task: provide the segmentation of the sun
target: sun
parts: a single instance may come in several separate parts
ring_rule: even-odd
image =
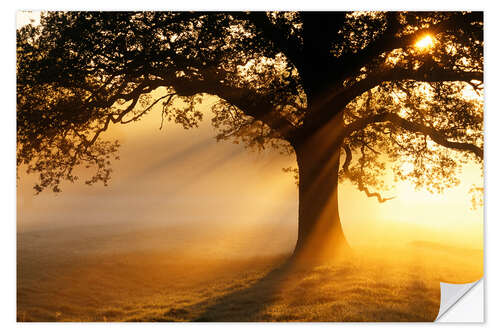
[[[425,36],[418,40],[415,44],[416,47],[420,49],[428,49],[432,47],[433,46],[435,41],[434,40],[433,36],[429,35],[425,35]]]

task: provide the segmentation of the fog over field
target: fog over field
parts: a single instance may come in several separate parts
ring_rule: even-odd
[[[192,226],[184,224],[180,226],[140,228],[134,225],[90,227],[64,227],[52,230],[23,232],[18,235],[18,284],[17,299],[18,321],[301,321],[433,321],[439,310],[439,282],[472,282],[482,277],[482,251],[457,248],[426,242],[415,242],[393,248],[356,248],[354,254],[331,263],[305,268],[289,266],[286,259],[293,247],[295,238],[278,230],[262,226],[258,231],[241,229],[230,233],[223,232],[224,226],[214,224],[212,229],[194,232]]]
[[[229,142],[216,142],[208,120],[201,123],[201,128],[186,131],[172,124],[159,132],[159,114],[153,113],[142,121],[125,128],[112,128],[108,135],[121,141],[121,160],[115,161],[113,177],[109,187],[65,183],[61,194],[45,192],[33,197],[33,177],[22,174],[18,186],[18,289],[17,293],[18,321],[161,321],[184,320],[289,321],[434,320],[439,308],[439,281],[470,282],[482,277],[482,212],[470,210],[464,188],[478,180],[465,172],[463,185],[440,196],[413,191],[409,184],[400,184],[394,191],[400,193],[396,199],[382,204],[358,191],[348,183],[340,186],[340,215],[346,237],[355,250],[353,256],[307,270],[288,266],[286,259],[293,249],[297,235],[298,192],[292,174],[283,172],[282,168],[294,166],[294,156],[284,156],[272,151],[254,152]]]
[[[284,233],[296,233],[298,214],[298,190],[292,173],[283,173],[282,168],[296,167],[295,155],[285,156],[271,149],[259,152],[245,149],[244,145],[226,141],[218,142],[213,137],[217,134],[210,124],[211,113],[209,108],[214,98],[207,98],[201,107],[205,117],[199,128],[185,130],[176,124],[168,123],[160,130],[161,115],[156,109],[139,122],[110,128],[105,138],[121,141],[120,160],[114,161],[112,178],[108,188],[99,184],[88,186],[82,183],[90,172],[85,169],[79,171],[81,180],[75,184],[62,183],[63,193],[57,194],[47,191],[35,196],[32,187],[37,177],[20,172],[17,195],[18,231],[39,230],[61,226],[124,224],[147,226],[168,226],[188,222],[202,229],[209,228],[212,223],[226,224],[228,230],[241,226],[250,228],[262,225],[276,226]],[[392,241],[430,240],[474,248],[482,248],[482,209],[471,210],[469,189],[474,184],[483,184],[478,166],[471,165],[463,170],[461,184],[440,194],[431,194],[423,190],[417,191],[408,183],[399,183],[386,194],[395,198],[382,204],[359,191],[349,182],[341,183],[339,190],[339,209],[344,232],[350,243],[384,243]],[[392,184],[392,178],[385,179]]]

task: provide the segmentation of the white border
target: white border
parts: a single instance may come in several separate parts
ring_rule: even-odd
[[[44,2],[29,0],[17,2],[4,2],[1,10],[2,62],[2,96],[4,101],[3,116],[0,126],[1,143],[2,207],[1,240],[2,252],[2,261],[0,314],[3,331],[22,330],[41,332],[65,332],[69,329],[79,332],[86,332],[90,329],[95,330],[115,330],[121,332],[133,332],[139,330],[165,330],[195,331],[200,330],[216,332],[232,331],[250,332],[256,330],[270,331],[277,329],[301,332],[305,329],[331,332],[332,330],[357,331],[362,328],[377,332],[392,330],[415,331],[441,329],[444,325],[428,324],[288,324],[133,324],[19,324],[15,322],[16,264],[16,233],[15,154],[15,45],[15,19],[16,11],[25,9],[74,10],[80,9],[107,10],[135,10],[139,9],[174,10],[256,10],[272,9],[289,10],[295,9],[306,10],[374,9],[383,10],[455,10],[459,9],[478,10],[485,10],[486,65],[485,69],[486,103],[485,125],[486,129],[486,148],[485,161],[486,165],[485,232],[485,281],[487,294],[486,301],[485,325],[446,324],[445,327],[457,332],[484,329],[499,328],[498,309],[498,285],[492,281],[499,281],[499,266],[489,265],[489,258],[494,258],[494,253],[499,253],[499,242],[495,239],[500,236],[500,223],[495,207],[500,197],[498,187],[498,157],[499,131],[496,127],[500,125],[498,95],[499,66],[497,58],[500,50],[497,45],[500,19],[494,1],[445,1],[425,0],[409,2],[410,6],[403,6],[401,1],[393,0],[375,3],[368,1],[331,2],[310,0],[304,1],[289,0],[272,2],[259,0],[246,3],[231,1],[214,1],[206,2],[185,0],[181,2],[137,1],[123,0],[115,3],[92,0],[77,4],[61,0]],[[348,4],[348,8],[341,5]]]

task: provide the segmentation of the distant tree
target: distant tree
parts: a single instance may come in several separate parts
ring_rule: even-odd
[[[341,250],[346,244],[340,223],[337,197],[339,180],[349,180],[369,196],[385,201],[380,192],[388,189],[382,178],[390,162],[396,178],[412,180],[417,186],[439,191],[458,183],[457,172],[464,163],[483,160],[483,13],[477,12],[235,12],[228,13],[174,12],[50,12],[42,14],[40,26],[27,25],[17,31],[17,163],[40,175],[35,191],[50,188],[58,193],[62,180],[76,181],[75,170],[78,166],[95,167],[96,173],[85,183],[108,182],[111,173],[110,162],[116,156],[119,143],[103,141],[100,136],[112,124],[124,124],[139,120],[156,105],[161,106],[163,119],[175,121],[187,129],[197,126],[203,115],[196,107],[205,95],[218,96],[218,102],[213,105],[212,123],[218,130],[217,139],[241,140],[251,147],[273,146],[286,153],[296,153],[299,184],[299,229],[295,254],[317,259]]]

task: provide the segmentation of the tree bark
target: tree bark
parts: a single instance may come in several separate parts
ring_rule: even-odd
[[[339,216],[338,201],[338,177],[340,158],[340,151],[343,138],[339,136],[342,132],[343,122],[340,114],[314,133],[299,143],[294,144],[299,172],[299,216],[298,237],[293,257],[300,260],[313,261],[323,261],[333,259],[349,248],[343,232]]]

